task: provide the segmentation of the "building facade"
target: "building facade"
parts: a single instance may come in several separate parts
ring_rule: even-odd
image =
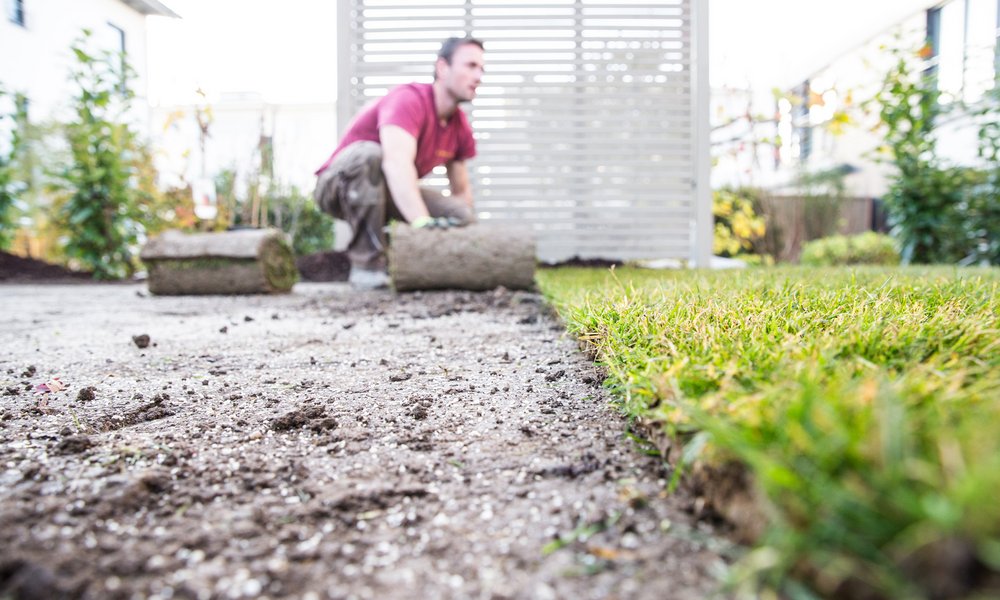
[[[69,73],[75,59],[70,47],[81,35],[84,29],[91,30],[95,49],[124,52],[136,75],[132,83],[139,107],[146,105],[147,68],[146,63],[146,15],[177,17],[175,13],[157,0],[0,0],[4,9],[0,27],[0,83],[8,92],[23,97],[30,118],[34,121],[57,119],[64,115],[74,91]]]
[[[917,52],[923,45],[929,76],[933,76],[941,93],[941,102],[951,109],[939,122],[935,133],[941,157],[954,164],[972,165],[977,161],[976,148],[977,122],[969,115],[995,86],[1000,70],[998,35],[1000,28],[1000,0],[955,0],[914,2],[913,9],[900,14],[898,22],[849,51],[828,58],[815,66],[808,77],[798,82],[782,82],[779,96],[754,94],[749,90],[713,90],[714,115],[742,115],[741,107],[751,106],[750,98],[755,98],[756,118],[742,118],[732,125],[717,116],[712,140],[718,166],[713,174],[714,185],[755,185],[780,192],[793,191],[795,179],[803,172],[842,170],[849,196],[876,198],[884,194],[888,184],[888,167],[876,158],[883,139],[876,105],[865,103],[876,94],[895,59],[888,48]]]

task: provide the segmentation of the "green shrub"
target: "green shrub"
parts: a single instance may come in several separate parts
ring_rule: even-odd
[[[925,263],[1000,264],[1000,165],[998,161],[1000,130],[996,125],[1000,108],[1000,96],[989,94],[976,114],[980,122],[978,151],[986,164],[985,169],[949,165],[938,156],[935,130],[946,110],[940,99],[936,78],[927,75],[932,71],[925,61],[930,55],[926,47],[918,52],[889,49],[896,61],[883,80],[882,87],[875,97],[882,123],[886,130],[884,152],[897,171],[884,198],[894,236],[900,240],[903,263]]]
[[[135,256],[142,227],[139,194],[133,186],[133,165],[137,144],[135,134],[125,121],[133,94],[128,86],[130,70],[123,57],[108,52],[94,53],[88,48],[90,32],[86,30],[71,48],[77,60],[71,74],[78,91],[74,99],[75,120],[65,126],[72,164],[62,174],[69,195],[61,205],[59,220],[68,237],[65,247],[66,255],[102,279],[116,279],[131,275],[136,267]]]
[[[319,209],[314,201],[294,187],[287,191],[271,190],[267,196],[269,222],[286,232],[292,239],[293,252],[298,256],[329,250],[333,245],[333,219]]]
[[[293,252],[299,256],[327,250],[333,247],[334,240],[333,219],[321,211],[312,199],[293,186],[270,185],[258,199],[257,206],[259,221],[254,222],[254,203],[252,198],[240,198],[236,192],[236,170],[224,170],[215,177],[220,210],[216,223],[220,228],[269,226],[278,228],[288,234],[292,241]],[[256,181],[256,176],[252,174],[249,189]]]
[[[900,257],[896,243],[891,237],[873,232],[866,232],[855,236],[832,236],[808,242],[804,245],[800,260],[801,264],[811,266],[872,265],[899,265]]]
[[[770,527],[737,571],[752,583],[792,593],[795,575],[810,574],[809,581],[821,595],[853,596],[843,585],[855,584],[891,598],[958,597],[970,592],[963,569],[982,569],[984,578],[1000,574],[1000,409],[1000,271],[993,269],[894,269],[861,267],[853,269],[783,269],[719,273],[683,272],[550,270],[539,274],[540,285],[567,324],[607,370],[609,384],[625,413],[657,424],[691,455],[708,439],[700,455],[703,461],[737,461],[747,466],[763,495]],[[962,549],[960,564],[944,562],[954,548]],[[941,578],[956,587],[945,593],[938,586]]]

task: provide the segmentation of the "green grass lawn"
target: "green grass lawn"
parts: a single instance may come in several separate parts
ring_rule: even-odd
[[[749,468],[764,500],[770,527],[737,570],[751,583],[794,591],[794,576],[808,573],[812,587],[824,596],[859,582],[889,597],[962,596],[1000,572],[1000,270],[938,268],[778,269],[713,272],[662,272],[632,269],[604,270],[562,269],[541,271],[539,284],[568,326],[607,371],[608,383],[626,414],[651,420],[688,450],[683,454],[711,464],[735,461]]]

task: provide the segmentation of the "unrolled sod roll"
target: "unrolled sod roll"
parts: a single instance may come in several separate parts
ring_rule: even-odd
[[[536,247],[531,228],[483,223],[463,227],[443,229],[412,228],[407,225],[397,223],[391,228],[388,254],[389,272],[394,288],[398,291],[438,289],[488,290],[501,286],[511,289],[533,289],[536,260]]]
[[[150,240],[142,249],[140,257],[148,269],[148,285],[151,293],[161,295],[250,294],[288,292],[299,278],[293,254],[285,234],[274,229],[188,234],[170,230]]]

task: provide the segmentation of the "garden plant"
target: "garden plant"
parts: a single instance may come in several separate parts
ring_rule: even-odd
[[[154,221],[158,211],[149,209],[153,185],[140,186],[143,182],[138,167],[145,154],[134,130],[128,120],[133,92],[129,86],[132,71],[122,54],[92,51],[89,46],[90,32],[85,30],[83,36],[71,47],[77,61],[71,77],[79,90],[73,101],[74,119],[64,127],[70,152],[70,162],[61,177],[66,196],[59,206],[59,223],[69,235],[64,249],[68,257],[78,262],[98,278],[115,279],[130,275],[136,268],[135,254],[147,224]]]
[[[890,49],[895,62],[884,78],[881,90],[874,97],[884,129],[885,143],[882,150],[887,160],[895,169],[895,176],[884,199],[895,236],[900,240],[903,263],[935,263],[1000,264],[1000,197],[998,183],[1000,131],[996,124],[1000,101],[995,92],[988,94],[978,109],[970,110],[957,102],[945,103],[938,86],[928,46],[917,52],[910,52],[897,48]],[[952,165],[939,156],[937,133],[946,116],[961,116],[962,112],[978,121],[979,154],[983,164],[975,167]]]
[[[859,265],[899,265],[900,256],[896,241],[889,236],[871,231],[851,236],[835,235],[808,242],[804,245],[800,261],[801,265],[816,266]]]

